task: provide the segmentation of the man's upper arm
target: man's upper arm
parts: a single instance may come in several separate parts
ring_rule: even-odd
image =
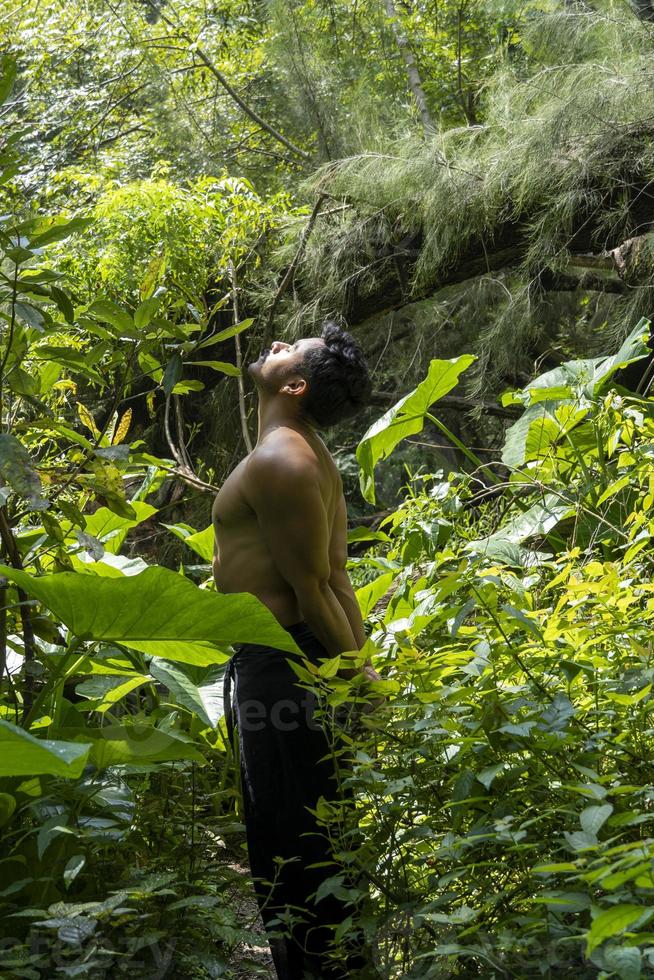
[[[330,533],[328,517],[321,494],[317,467],[309,460],[290,460],[264,454],[252,458],[248,467],[247,499],[257,516],[262,535],[270,551],[271,556],[281,575],[297,593],[328,583],[330,573],[329,553]]]

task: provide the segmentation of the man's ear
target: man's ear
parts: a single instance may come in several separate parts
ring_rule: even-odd
[[[304,395],[307,389],[307,385],[306,380],[300,377],[296,377],[286,382],[281,388],[281,392],[295,397]]]

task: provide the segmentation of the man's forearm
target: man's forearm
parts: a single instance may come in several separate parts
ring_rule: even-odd
[[[299,607],[303,618],[332,657],[346,651],[360,648],[344,609],[330,585],[325,583],[321,586],[312,587],[296,592]]]
[[[356,649],[363,647],[367,638],[365,633],[363,620],[358,601],[355,594],[348,574],[346,570],[333,573],[329,583],[336,597],[343,609],[348,619],[356,644]]]

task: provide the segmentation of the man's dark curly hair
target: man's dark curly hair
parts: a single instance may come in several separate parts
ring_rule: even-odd
[[[321,337],[325,342],[323,346],[310,349],[305,356],[303,363],[308,389],[302,400],[302,413],[307,416],[321,428],[326,428],[358,413],[368,402],[371,391],[371,383],[364,354],[352,336],[332,321],[324,321]]]

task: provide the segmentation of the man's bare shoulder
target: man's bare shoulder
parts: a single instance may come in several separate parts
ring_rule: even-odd
[[[247,474],[248,484],[254,482],[261,486],[277,487],[294,484],[299,480],[310,481],[318,479],[320,474],[320,461],[316,452],[300,434],[291,429],[280,429],[270,434],[262,444],[256,447],[248,457]]]

